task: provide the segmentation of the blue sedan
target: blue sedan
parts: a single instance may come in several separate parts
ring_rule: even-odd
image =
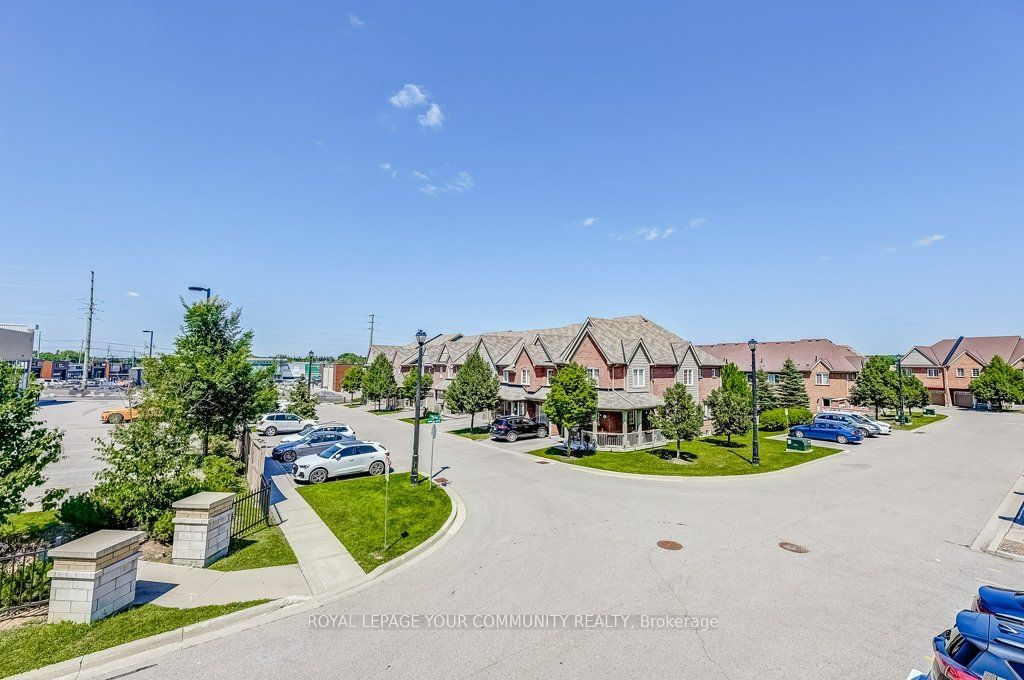
[[[822,421],[818,421],[808,425],[799,425],[790,428],[790,436],[798,438],[805,438],[834,441],[840,444],[846,444],[850,442],[862,442],[862,436],[855,431],[841,424]]]

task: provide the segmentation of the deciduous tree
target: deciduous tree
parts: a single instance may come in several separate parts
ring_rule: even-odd
[[[1006,403],[1024,403],[1024,372],[1014,368],[1008,364],[997,354],[982,370],[979,376],[972,380],[969,387],[977,400],[995,405],[996,409],[1002,410]]]
[[[417,390],[416,370],[410,370],[404,379],[402,387],[402,396],[411,401],[415,401]],[[429,373],[423,373],[420,379],[420,396],[421,401],[432,387],[433,383],[433,376]]]
[[[875,419],[879,418],[879,409],[895,406],[896,398],[894,391],[895,382],[890,359],[885,356],[871,356],[860,372],[850,392],[850,400],[853,405],[874,407],[875,413]]]
[[[733,391],[726,390],[722,387],[711,392],[705,402],[711,413],[715,435],[725,435],[730,445],[732,435],[744,435],[750,430],[752,421],[750,400]]]
[[[588,374],[586,368],[576,363],[572,363],[559,370],[551,380],[550,392],[542,407],[549,420],[558,426],[565,436],[567,453],[571,455],[571,433],[573,429],[592,423],[597,413],[597,387],[595,382]]]
[[[398,391],[398,386],[394,377],[394,369],[392,363],[382,354],[378,354],[362,376],[361,388],[364,402],[376,402],[380,410],[381,401],[396,396]]]
[[[666,437],[676,441],[676,458],[680,456],[681,441],[690,441],[699,436],[703,421],[703,415],[699,406],[686,386],[681,383],[675,383],[666,390],[663,396],[663,404],[657,407],[652,414],[652,420],[655,427],[659,428]]]
[[[475,421],[475,414],[480,411],[492,409],[497,405],[500,384],[497,376],[477,352],[473,352],[457,372],[445,394],[445,403],[453,413],[469,413],[471,417],[470,431],[472,432]]]
[[[315,396],[310,393],[307,382],[302,380],[297,380],[290,391],[288,403],[286,407],[287,411],[305,419],[312,419],[316,417],[316,408],[318,401]]]
[[[346,371],[343,378],[342,385],[342,389],[350,394],[350,399],[354,399],[354,393],[360,390],[364,373],[363,367],[359,365],[354,365]]]

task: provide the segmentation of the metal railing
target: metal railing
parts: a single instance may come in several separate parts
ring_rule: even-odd
[[[667,441],[660,429],[653,429],[624,433],[606,433],[600,432],[596,433],[596,445],[597,449],[630,451],[664,445]],[[585,433],[585,437],[589,439],[594,436],[590,433]]]
[[[237,496],[234,502],[231,536],[232,540],[257,527],[267,526],[269,522],[269,506],[271,486],[263,479],[261,485],[257,490]]]
[[[47,575],[52,565],[52,560],[48,558],[48,548],[25,551],[0,557],[0,620],[11,617],[25,610],[42,606],[48,602],[50,590],[50,580]]]

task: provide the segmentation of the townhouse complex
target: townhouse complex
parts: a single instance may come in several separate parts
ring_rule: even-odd
[[[590,317],[580,323],[554,328],[519,331],[505,331],[475,335],[445,334],[429,339],[424,346],[424,373],[432,374],[433,384],[428,400],[431,407],[444,409],[444,393],[466,359],[476,351],[500,378],[498,414],[521,415],[547,422],[541,406],[547,396],[551,379],[559,368],[573,362],[585,367],[598,387],[598,413],[593,433],[599,447],[615,448],[648,442],[656,435],[650,417],[668,386],[681,382],[700,404],[720,383],[720,369],[727,363],[734,363],[743,371],[750,371],[750,352],[745,343],[697,346],[640,315],[607,319]],[[792,358],[804,375],[812,408],[816,411],[848,403],[849,389],[866,358],[849,347],[826,340],[801,340],[790,342],[761,343],[758,348],[759,367],[769,372],[769,379],[774,383],[786,357]],[[403,345],[373,345],[366,362],[382,354],[394,365],[398,383],[417,365],[418,348],[416,342]]]
[[[927,346],[922,345],[914,347],[901,358],[903,370],[918,377],[929,391],[933,404],[958,406],[969,408],[974,405],[974,398],[969,389],[970,381],[980,375],[981,371],[995,356],[999,356],[1016,369],[1024,368],[1024,338],[1018,336],[960,337],[953,339],[944,339]]]

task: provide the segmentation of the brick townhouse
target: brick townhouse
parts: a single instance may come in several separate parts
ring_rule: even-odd
[[[1024,368],[1024,338],[1017,336],[961,337],[953,339],[945,339],[928,346],[916,346],[904,355],[902,361],[903,370],[918,377],[929,391],[933,404],[952,405],[969,408],[974,406],[974,398],[969,389],[970,383],[997,354],[1015,368]]]
[[[598,415],[591,432],[600,447],[629,448],[653,443],[658,434],[651,424],[651,413],[668,387],[677,382],[685,383],[695,398],[701,400],[718,384],[721,360],[640,315],[609,319],[589,318],[583,322],[555,328],[521,331],[508,331],[476,335],[444,334],[428,340],[424,347],[424,372],[433,375],[432,402],[443,409],[444,393],[460,367],[473,352],[478,352],[500,378],[498,414],[523,415],[546,422],[541,406],[549,391],[550,381],[560,367],[575,362],[585,367],[598,385]],[[416,343],[400,346],[373,346],[368,361],[383,353],[396,368],[396,380],[404,380],[404,374],[415,369],[417,358]]]
[[[805,339],[792,341],[770,342],[759,342],[757,346],[757,368],[768,373],[768,383],[777,383],[786,358],[790,358],[802,374],[809,399],[811,410],[815,412],[831,408],[840,408],[848,405],[850,390],[867,358],[846,345],[837,344],[827,339]],[[740,343],[725,343],[699,346],[705,352],[735,365],[750,378],[751,353],[746,342]]]

